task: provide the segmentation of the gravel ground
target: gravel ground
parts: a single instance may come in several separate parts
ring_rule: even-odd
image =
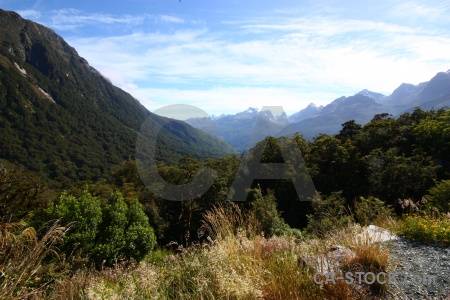
[[[390,249],[391,257],[391,261],[395,267],[394,274],[395,283],[389,284],[393,289],[393,299],[450,299],[450,247],[445,248],[440,246],[419,243],[403,238],[397,240],[387,242]],[[429,276],[435,276],[434,280]]]

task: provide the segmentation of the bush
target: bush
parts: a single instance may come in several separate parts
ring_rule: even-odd
[[[450,244],[450,218],[444,214],[432,217],[428,214],[426,215],[406,215],[403,219],[399,221],[396,230],[396,234],[402,235],[415,241],[439,243],[449,246]]]
[[[442,212],[450,212],[450,180],[444,180],[440,182],[435,186],[429,190],[429,196],[426,197],[429,201],[431,205],[435,206],[437,208]]]
[[[312,201],[313,214],[307,215],[308,223],[306,228],[306,232],[315,236],[322,237],[327,233],[333,230],[344,227],[352,221],[352,217],[346,214],[345,203],[345,199],[341,195],[342,192],[333,192],[330,196],[324,197],[317,193],[314,197]]]
[[[379,199],[371,196],[367,197],[369,198],[359,197],[359,200],[356,200],[354,204],[354,210],[353,214],[356,222],[363,226],[365,226],[376,223],[382,223],[393,215],[393,210],[391,206],[387,205]]]
[[[75,249],[82,256],[91,256],[98,234],[98,227],[102,220],[102,212],[100,200],[96,197],[92,196],[86,188],[78,198],[72,195],[67,192],[63,192],[59,198],[59,202],[50,202],[45,211],[46,222],[55,219],[60,219],[63,224],[70,225],[70,231],[64,238],[62,249],[69,253]]]
[[[137,200],[132,200],[128,206],[124,200],[122,194],[118,193],[113,194],[109,203],[102,205],[97,197],[92,196],[86,188],[78,198],[65,192],[61,196],[58,203],[50,203],[45,211],[47,219],[60,219],[67,224],[72,224],[71,229],[64,239],[62,249],[68,254],[76,253],[81,256],[89,257],[98,266],[103,263],[110,265],[122,258],[140,260],[156,245],[156,239],[153,228],[149,225],[149,221],[140,204]]]
[[[269,237],[275,235],[281,235],[286,234],[290,232],[290,228],[284,221],[277,209],[277,203],[274,195],[272,191],[268,190],[267,195],[263,196],[260,189],[253,189],[252,192],[255,199],[252,203],[251,208],[251,214],[260,222],[262,231],[264,232],[265,236]]]

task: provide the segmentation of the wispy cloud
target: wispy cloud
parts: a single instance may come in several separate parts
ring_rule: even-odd
[[[146,18],[150,17],[146,15],[131,16],[131,15],[118,16],[114,16],[109,14],[87,14],[80,10],[70,8],[68,9],[53,10],[49,12],[50,18],[50,23],[52,27],[61,30],[72,30],[76,28],[88,25],[101,24],[114,25],[112,24],[131,25],[135,25],[142,24]]]
[[[244,30],[264,30],[266,35],[248,35],[240,40],[229,40],[227,36],[206,30],[182,30],[170,33],[142,33],[115,37],[71,40],[76,48],[117,84],[139,97],[152,107],[156,104],[170,103],[174,101],[197,102],[203,99],[207,102],[218,103],[227,98],[225,102],[236,110],[238,105],[245,106],[265,99],[267,106],[283,101],[284,105],[292,108],[294,103],[299,110],[310,102],[323,103],[325,97],[337,92],[357,91],[366,88],[385,93],[389,93],[403,81],[417,83],[434,75],[436,71],[449,69],[450,38],[428,35],[422,31],[387,23],[357,20],[320,19],[315,18],[268,23],[239,25]],[[317,91],[319,86],[327,86],[326,91]],[[144,96],[150,93],[157,96]],[[135,88],[128,88],[131,83]],[[253,97],[249,90],[254,91]]]
[[[389,11],[390,15],[397,18],[414,19],[420,19],[420,21],[434,21],[438,20],[441,22],[450,23],[450,2],[445,0],[444,1],[440,0],[441,1],[431,1],[423,3],[419,3],[418,1],[404,1],[395,3]]]
[[[19,13],[23,18],[38,19],[41,17],[41,13],[39,11],[35,10],[23,10],[16,12]]]
[[[103,25],[107,25],[111,31],[114,26],[126,26],[129,28],[134,28],[137,26],[149,23],[159,24],[164,23],[183,24],[189,22],[195,23],[198,21],[192,20],[188,21],[178,16],[165,14],[156,15],[145,13],[138,15],[119,15],[95,13],[87,13],[81,10],[72,8],[66,8],[64,9],[50,10],[44,14],[37,10],[27,10],[19,11],[22,17],[39,21],[52,28],[62,31],[70,31],[84,27]]]
[[[89,14],[76,9],[52,10],[46,22],[53,28],[67,31],[86,26],[108,25],[108,36],[100,35],[88,38],[72,36],[68,38],[69,43],[96,68],[117,85],[131,93],[152,110],[166,104],[186,103],[199,106],[211,113],[242,110],[250,106],[283,105],[288,112],[295,112],[312,102],[324,104],[340,96],[353,94],[364,88],[388,94],[402,82],[418,83],[431,78],[436,72],[450,69],[450,36],[444,29],[414,26],[377,19],[342,18],[331,8],[329,16],[299,12],[295,15],[286,11],[277,11],[272,14],[250,19],[236,19],[222,20],[214,25],[204,21],[194,22],[187,16],[164,14],[117,15],[105,14]],[[426,7],[405,1],[403,9],[410,9],[417,15],[426,12],[433,12],[438,7],[446,10],[444,6]],[[401,2],[392,7],[391,17],[402,12]],[[129,28],[116,33],[111,28]],[[39,12],[25,11],[30,15]]]
[[[161,21],[165,22],[174,23],[183,23],[186,21],[183,19],[175,16],[167,15],[160,15],[159,17]]]

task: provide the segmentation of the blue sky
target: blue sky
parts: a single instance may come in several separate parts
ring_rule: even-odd
[[[350,96],[365,88],[388,95],[403,82],[416,84],[428,80],[438,72],[450,70],[450,1],[348,1],[188,0],[75,1],[59,0],[0,0],[0,8],[18,12],[24,17],[54,29],[101,73],[116,85],[130,93],[151,111],[172,104],[187,104],[197,106],[210,114],[235,113],[253,107],[281,105],[289,115],[312,103],[324,105],[341,96]]]

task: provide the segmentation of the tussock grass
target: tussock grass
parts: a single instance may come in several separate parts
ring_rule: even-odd
[[[0,224],[0,299],[29,298],[35,296],[54,280],[53,275],[57,275],[54,271],[54,265],[50,264],[43,265],[42,261],[50,256],[57,256],[56,247],[68,229],[60,226],[57,220],[40,239],[33,227],[27,227],[24,222],[6,223]]]
[[[363,230],[359,225],[352,225],[341,230],[330,233],[322,240],[306,240],[300,243],[292,237],[278,236],[267,238],[258,232],[258,222],[242,213],[237,206],[223,207],[219,206],[204,214],[203,234],[208,236],[208,242],[183,249],[180,254],[167,254],[163,251],[136,265],[119,264],[112,268],[94,272],[81,271],[57,285],[52,298],[63,298],[68,295],[74,299],[81,299],[85,297],[91,299],[367,299],[368,295],[381,295],[382,289],[363,286],[349,285],[342,281],[338,281],[334,284],[316,284],[313,280],[315,271],[301,264],[301,258],[305,255],[323,255],[330,246],[338,244],[352,249],[358,256],[346,262],[345,266],[346,270],[386,270],[388,253],[378,245],[358,240],[355,236]]]
[[[333,284],[316,284],[313,279],[316,272],[314,268],[303,263],[305,256],[322,257],[331,246],[340,245],[353,250],[356,256],[344,261],[339,272],[352,271],[375,272],[388,270],[388,252],[379,245],[357,237],[364,228],[354,224],[328,232],[322,239],[305,239],[301,241],[292,236],[278,236],[266,237],[262,234],[259,222],[250,214],[244,214],[237,205],[218,206],[204,214],[202,233],[204,242],[183,249],[177,254],[162,250],[154,251],[141,263],[120,262],[112,268],[105,268],[99,271],[87,268],[78,269],[75,273],[61,275],[56,281],[53,275],[51,289],[47,288],[50,277],[42,281],[43,273],[49,264],[41,261],[55,251],[57,245],[67,230],[55,223],[42,238],[38,239],[34,229],[25,227],[24,223],[3,225],[2,229],[1,250],[2,274],[8,274],[1,278],[0,298],[30,298],[34,297],[54,299],[213,299],[364,299],[383,296],[385,286],[347,284],[343,281],[337,281]]]

